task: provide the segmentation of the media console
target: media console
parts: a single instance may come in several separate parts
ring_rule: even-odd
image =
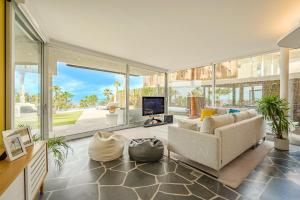
[[[165,113],[165,109],[164,108],[165,104],[165,100],[164,97],[155,97],[152,96],[148,97],[142,97],[142,116],[149,116],[150,118],[144,122],[144,127],[149,127],[162,125],[173,122],[173,116],[171,115],[165,115],[163,116],[163,120],[154,116],[157,116]]]
[[[161,120],[157,118],[153,117],[149,119],[144,122],[144,127],[150,127],[162,125],[166,124],[166,122],[164,122]]]
[[[169,123],[173,123],[173,116],[171,115],[165,115],[164,117],[164,121],[162,121],[162,120],[158,118],[152,117],[144,122],[144,127],[150,127],[164,125]]]

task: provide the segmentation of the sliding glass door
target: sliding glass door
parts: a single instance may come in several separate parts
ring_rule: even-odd
[[[47,43],[43,40],[19,9],[18,5],[14,3],[8,3],[7,15],[8,21],[6,29],[12,33],[7,36],[8,55],[7,70],[8,89],[7,94],[7,128],[30,127],[35,135],[45,139],[65,135],[67,140],[91,135],[100,130],[112,131],[118,129],[127,127],[132,124],[136,125],[144,121],[142,114],[142,96],[166,96],[165,81],[166,74],[164,70],[156,68],[132,61],[59,42]]]
[[[129,66],[129,96],[128,109],[129,107],[128,114],[128,120],[129,124],[139,125],[145,121],[145,119],[142,115],[142,96],[165,96],[165,73],[162,73],[155,71],[148,70],[137,67]]]
[[[33,134],[37,134],[40,135],[41,131],[41,80],[42,58],[42,42],[22,17],[20,14],[16,14],[15,19],[13,23],[13,45],[14,63],[12,67],[13,69],[13,74],[12,74],[14,82],[12,85],[13,91],[13,96],[12,103],[13,101],[12,114],[13,128],[28,126],[32,129]]]
[[[51,120],[49,137],[65,136],[73,138],[85,134],[99,130],[115,128],[124,125],[126,121],[125,117],[126,99],[126,65],[101,59],[96,57],[71,50],[64,49],[50,48],[50,74]]]
[[[199,116],[201,108],[212,105],[212,66],[203,66],[180,71],[174,72],[168,74],[168,94],[169,98],[168,104],[169,114],[173,114],[177,118],[184,118],[188,116],[192,118]]]

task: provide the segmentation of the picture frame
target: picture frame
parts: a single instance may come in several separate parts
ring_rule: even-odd
[[[31,130],[31,129],[27,127],[25,128],[15,129],[3,131],[3,137],[6,137],[14,135],[20,135],[21,138],[25,147],[28,147],[34,144],[32,135]]]
[[[27,152],[20,135],[18,134],[14,134],[12,135],[4,136],[3,139],[4,144],[6,151],[7,154],[10,161],[16,160],[17,159],[25,155],[26,155]]]

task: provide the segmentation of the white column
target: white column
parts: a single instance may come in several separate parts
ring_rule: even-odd
[[[216,79],[215,81],[216,77],[216,73],[215,75],[216,71],[216,64],[212,64],[212,106],[215,107],[215,91]]]
[[[280,48],[280,98],[288,100],[288,91],[289,73],[289,49],[287,48]]]

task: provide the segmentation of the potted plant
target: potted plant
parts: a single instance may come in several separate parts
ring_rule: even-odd
[[[288,103],[285,99],[281,99],[277,96],[272,95],[270,96],[266,96],[257,102],[259,112],[263,115],[265,119],[270,121],[271,123],[272,132],[274,133],[274,144],[276,149],[283,150],[288,150],[289,146],[288,133],[292,124],[287,115],[289,109],[288,107]]]
[[[48,149],[58,170],[60,170],[68,156],[68,154],[71,149],[72,152],[72,149],[67,142],[66,142],[64,137],[60,136],[61,137],[57,137],[49,138],[47,141],[48,145]],[[19,125],[18,123],[18,128],[25,128],[27,127],[31,129],[31,126],[27,124],[24,124],[20,123]],[[35,142],[41,140],[41,138],[37,135],[33,135],[33,139]]]
[[[117,103],[111,102],[110,104],[109,102],[107,106],[109,110],[109,113],[115,113],[117,107]]]

